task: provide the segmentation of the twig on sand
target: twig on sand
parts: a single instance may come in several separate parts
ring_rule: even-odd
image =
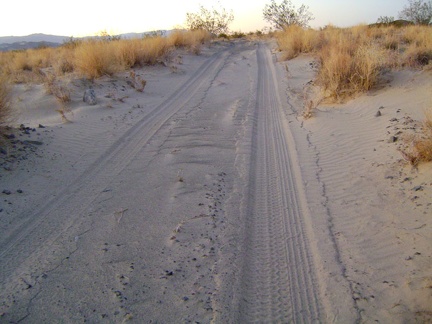
[[[119,224],[124,214],[128,209],[128,208],[118,211],[117,210],[114,214],[117,219],[118,216],[117,223]]]

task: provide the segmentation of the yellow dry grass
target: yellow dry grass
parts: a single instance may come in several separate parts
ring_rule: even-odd
[[[338,101],[351,97],[356,94],[369,90],[379,81],[379,75],[384,69],[409,67],[414,68],[430,68],[432,60],[432,26],[407,26],[399,29],[393,26],[385,27],[370,27],[366,25],[361,25],[350,28],[338,28],[329,26],[322,30],[304,29],[293,26],[277,34],[278,45],[283,54],[282,59],[290,59],[302,53],[312,53],[318,58],[320,65],[317,79],[317,83],[322,87],[325,97]]]
[[[8,82],[5,77],[0,76],[0,126],[7,122],[10,112],[10,87]]]
[[[423,123],[422,134],[415,140],[414,144],[414,148],[416,152],[418,161],[421,162],[428,162],[432,161],[432,109],[425,112],[425,119]]]
[[[70,42],[58,48],[48,48],[0,53],[0,73],[13,82],[42,82],[40,70],[49,68],[58,76],[68,73],[75,72],[89,79],[94,79],[106,75],[111,75],[116,72],[123,71],[135,66],[140,66],[157,63],[166,59],[170,52],[177,47],[189,48],[193,53],[199,53],[201,45],[210,40],[211,35],[206,31],[198,30],[194,31],[176,31],[167,37],[158,36],[139,39],[120,39],[109,40],[105,39]]]

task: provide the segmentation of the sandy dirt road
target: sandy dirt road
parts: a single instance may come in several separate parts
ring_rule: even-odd
[[[277,66],[269,45],[262,43],[239,42],[222,45],[193,66],[163,97],[155,100],[115,138],[86,141],[64,148],[79,156],[75,162],[80,168],[69,169],[59,153],[56,160],[44,158],[24,177],[16,173],[1,180],[13,187],[19,180],[21,187],[34,189],[26,198],[28,203],[17,204],[7,225],[1,226],[0,241],[1,322],[41,323],[46,322],[112,322],[134,321],[139,323],[200,322],[232,323],[237,322],[318,322],[327,319],[308,226],[309,219],[305,219],[306,203],[294,143],[285,114],[286,99],[281,91],[282,67]],[[51,183],[40,174],[43,167],[54,169],[62,182]],[[69,139],[86,137],[73,134],[78,122],[65,126],[64,132],[70,132]],[[63,146],[58,142],[46,148],[47,156]],[[98,154],[88,154],[88,161],[78,153],[84,150]]]

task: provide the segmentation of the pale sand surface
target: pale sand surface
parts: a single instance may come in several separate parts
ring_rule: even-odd
[[[15,123],[36,129],[28,134],[16,131],[17,146],[0,172],[0,191],[9,190],[11,194],[1,194],[0,209],[0,322],[41,323],[45,322],[168,323],[184,322],[217,323],[257,322],[420,322],[432,320],[432,199],[432,169],[429,163],[414,169],[404,163],[398,149],[403,136],[419,128],[412,120],[423,120],[422,110],[431,106],[432,72],[411,71],[391,72],[385,86],[341,105],[320,105],[311,120],[301,119],[305,86],[315,77],[311,57],[300,57],[288,62],[278,62],[270,44],[241,41],[213,44],[198,56],[179,52],[174,57],[173,68],[163,66],[145,67],[135,72],[148,82],[143,94],[128,86],[128,73],[99,79],[92,85],[99,99],[96,107],[82,103],[82,94],[90,85],[89,81],[71,78],[67,83],[73,94],[67,123],[63,123],[57,102],[39,85],[15,86]],[[399,140],[389,144],[390,136],[397,136]]]

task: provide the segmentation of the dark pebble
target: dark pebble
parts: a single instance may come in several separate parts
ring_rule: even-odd
[[[375,115],[375,117],[379,117],[383,115],[380,113],[382,112],[378,111],[377,112]]]
[[[394,136],[390,137],[390,138],[388,142],[391,143],[395,143],[398,139],[398,137]]]
[[[11,193],[11,191],[10,190],[6,190],[6,189],[2,191],[3,194],[10,195]]]
[[[423,187],[421,186],[417,186],[412,189],[415,191],[419,191],[423,190]]]
[[[38,128],[44,128],[46,127],[41,124],[39,124]]]
[[[19,194],[23,193],[23,190],[19,189],[18,188],[17,193],[21,193]]]
[[[184,296],[183,299],[183,301],[187,301],[190,299],[186,296]]]

